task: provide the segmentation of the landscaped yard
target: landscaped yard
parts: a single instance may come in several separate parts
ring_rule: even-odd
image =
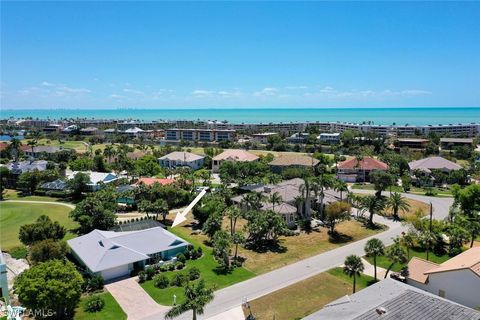
[[[55,204],[24,203],[4,202],[0,202],[0,246],[7,251],[21,245],[21,243],[18,238],[20,227],[25,224],[33,223],[36,219],[42,215],[48,215],[53,221],[57,221],[68,229],[74,229],[77,225],[68,216],[71,209],[63,205]],[[72,237],[70,233],[65,237]]]
[[[15,190],[9,189],[7,189],[4,195],[4,200],[12,200],[33,201],[42,201],[53,202],[57,202],[61,201],[61,199],[52,197],[44,196],[26,196],[24,197],[20,196],[19,192]]]
[[[317,311],[327,304],[341,297],[352,293],[352,285],[353,279],[344,274],[342,268],[335,268],[328,271],[309,278],[267,295],[254,300],[250,302],[251,310],[256,319],[262,320],[267,319],[287,320],[294,319],[299,319]],[[356,285],[357,291],[366,287],[373,278],[365,275],[357,278]],[[248,310],[244,309],[245,315],[248,315]]]
[[[196,267],[200,270],[201,276],[205,281],[208,286],[213,286],[218,289],[232,285],[232,284],[246,280],[255,276],[253,272],[249,271],[244,268],[237,268],[228,274],[223,274],[216,272],[218,264],[214,259],[211,248],[204,245],[202,241],[195,237],[190,235],[190,229],[183,227],[169,228],[169,231],[186,240],[196,247],[201,246],[204,254],[200,259],[194,260],[187,260],[185,269],[178,271],[171,271],[162,273],[171,279],[176,273],[187,273],[190,268]],[[164,305],[173,305],[173,295],[177,295],[177,304],[184,300],[183,287],[171,287],[160,289],[153,286],[153,281],[147,281],[141,284],[145,291],[158,303]]]
[[[105,306],[101,311],[93,313],[87,312],[84,309],[87,297],[82,297],[80,303],[75,312],[74,320],[120,320],[127,319],[126,315],[111,294],[107,292],[98,294],[103,298],[105,302]]]
[[[38,139],[38,145],[47,146],[61,147],[67,149],[73,149],[77,152],[81,153],[86,151],[87,149],[86,145],[84,142],[80,141],[64,141],[60,142],[57,140],[44,139],[40,139],[39,141]],[[22,141],[22,142],[25,146],[29,140],[27,139]]]
[[[432,188],[432,191],[436,192],[438,197],[452,197],[451,191],[447,189],[443,188],[439,189],[440,188]],[[374,190],[374,185],[372,184],[353,184],[351,189],[370,190]],[[421,195],[425,195],[426,191],[425,189],[417,187],[412,186],[409,192],[409,193]],[[403,188],[399,186],[392,186],[391,189],[389,188],[385,191],[400,192],[404,192]]]
[[[431,252],[430,251],[429,257],[429,261],[440,264],[447,260],[451,258],[448,254],[438,256]],[[426,252],[418,248],[410,249],[409,256],[410,259],[415,256],[416,257],[421,258],[426,260]],[[377,259],[377,266],[387,269],[390,265],[390,261],[384,256],[378,256]],[[404,266],[408,264],[408,260],[406,264],[394,264],[391,270],[395,272],[399,272]],[[372,264],[373,264],[373,257],[363,257]]]

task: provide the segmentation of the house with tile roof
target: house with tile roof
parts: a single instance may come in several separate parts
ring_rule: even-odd
[[[189,167],[194,170],[197,170],[204,166],[205,157],[188,152],[180,152],[172,152],[158,159],[160,165],[165,168]]]
[[[388,171],[388,165],[380,160],[370,157],[365,157],[361,159],[358,159],[354,157],[338,164],[337,169],[337,178],[345,182],[369,182],[369,175],[371,171],[377,170]]]
[[[309,156],[297,153],[290,153],[286,154],[283,154],[276,158],[268,164],[274,173],[281,174],[284,169],[288,168],[309,168],[313,169],[319,164],[319,160]]]
[[[134,186],[144,185],[146,186],[150,186],[156,183],[160,184],[161,185],[166,185],[174,183],[175,181],[174,179],[160,178],[151,178],[145,177],[147,178],[139,178],[135,184]]]
[[[409,274],[407,278],[407,283],[413,286],[472,308],[480,307],[480,247],[474,247],[448,260],[441,264],[438,264],[415,257],[411,259],[408,265]]]
[[[443,172],[447,173],[454,170],[459,170],[463,167],[458,164],[441,157],[434,156],[426,158],[409,162],[409,167],[412,171],[415,170],[419,170],[425,173],[431,173],[432,170],[439,170]]]
[[[159,259],[164,261],[169,260],[186,250],[189,243],[169,232],[161,227],[154,227],[142,230],[121,232],[110,231],[94,230],[87,234],[67,241],[72,251],[73,255],[79,263],[86,267],[90,273],[101,275],[106,281],[130,275],[131,270],[139,270]]]
[[[219,168],[224,161],[241,162],[247,162],[258,161],[259,157],[245,150],[237,149],[228,149],[212,158],[212,171],[215,173],[219,172]]]

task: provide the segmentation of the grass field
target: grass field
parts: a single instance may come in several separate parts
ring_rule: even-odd
[[[71,220],[68,216],[71,209],[65,206],[56,204],[20,203],[6,202],[0,202],[0,246],[7,251],[21,245],[20,241],[18,239],[19,230],[22,225],[32,223],[41,215],[48,215],[53,221],[57,221],[68,229],[76,228],[76,223]],[[65,237],[71,237],[70,233]]]
[[[448,254],[438,256],[430,252],[429,257],[429,261],[440,264],[451,258]],[[416,248],[414,249],[410,249],[409,258],[416,257],[421,258],[426,260],[426,252],[420,249]],[[387,257],[383,256],[379,256],[377,259],[377,266],[387,269],[390,264],[390,262]],[[408,264],[408,260],[406,264],[394,264],[391,270],[395,272],[399,272],[404,266]],[[363,257],[372,264],[373,264],[373,257]]]
[[[107,292],[98,294],[103,298],[105,302],[105,306],[101,311],[93,313],[87,312],[84,309],[87,297],[82,297],[78,307],[75,312],[74,320],[123,320],[128,318],[111,294]]]
[[[273,319],[282,320],[299,319],[317,311],[327,304],[341,297],[352,293],[352,287],[353,279],[346,276],[341,268],[335,268],[328,271],[309,278],[267,295],[254,300],[250,302],[251,311],[257,320],[266,320]],[[356,287],[358,291],[366,287],[373,278],[365,275],[363,275],[357,279]],[[248,315],[248,311],[244,309],[245,315]]]
[[[200,259],[194,260],[187,260],[185,269],[178,271],[172,271],[161,273],[170,278],[177,273],[187,273],[189,268],[196,267],[201,271],[201,276],[205,281],[207,286],[219,289],[226,287],[238,282],[246,280],[255,276],[253,272],[249,271],[242,267],[234,269],[231,273],[225,274],[216,271],[218,264],[214,259],[212,249],[204,245],[202,241],[190,235],[189,229],[182,227],[170,228],[169,231],[184,239],[196,247],[201,246],[204,254]],[[181,303],[184,298],[183,287],[170,287],[163,289],[154,288],[153,281],[147,281],[141,284],[145,291],[158,303],[164,305],[173,305],[173,295],[177,295],[177,303]]]
[[[452,197],[451,191],[447,189],[432,188],[433,191],[437,192],[436,198],[437,197]],[[374,185],[372,184],[353,184],[351,189],[370,190],[374,190]],[[409,192],[410,193],[412,194],[425,195],[426,191],[425,189],[412,186]],[[403,188],[402,188],[398,186],[392,186],[391,189],[392,192],[404,192]],[[389,187],[386,191],[390,191]]]
[[[16,190],[8,189],[7,189],[5,194],[4,197],[5,200],[12,200],[33,201],[42,201],[53,202],[57,202],[61,201],[61,199],[52,197],[44,196],[27,196],[23,197],[19,195],[19,194]]]
[[[43,139],[39,139],[41,140],[38,140],[38,145],[47,146],[61,147],[67,149],[73,149],[77,152],[81,153],[86,151],[88,149],[87,148],[84,142],[80,141],[63,141],[63,139],[60,143],[58,140]],[[26,139],[21,142],[25,145],[26,145],[29,140],[30,139]]]

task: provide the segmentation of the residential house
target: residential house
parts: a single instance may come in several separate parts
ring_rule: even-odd
[[[165,168],[189,167],[194,170],[200,169],[204,165],[205,157],[206,156],[202,156],[187,152],[172,152],[158,159],[160,165]]]
[[[91,136],[98,135],[101,133],[101,129],[100,131],[97,127],[85,127],[87,128],[83,128],[79,131],[81,135]]]
[[[161,185],[168,185],[174,183],[175,181],[174,179],[158,178],[139,178],[135,184],[135,186],[143,185],[148,186],[150,186],[156,183],[160,184]]]
[[[298,132],[291,135],[291,136],[287,138],[287,141],[290,143],[298,144],[302,144],[306,143],[309,137],[309,133],[303,132]]]
[[[467,147],[472,148],[474,147],[473,140],[473,138],[441,138],[440,141],[440,149],[443,150],[452,150],[456,148],[454,147],[459,147],[463,146]]]
[[[271,137],[275,136],[279,136],[279,133],[275,132],[266,132],[264,133],[257,133],[252,135],[253,140],[259,143],[266,144],[268,143],[268,139]]]
[[[339,133],[322,133],[316,138],[323,144],[340,144],[341,140],[341,134]]]
[[[454,170],[459,170],[463,167],[458,164],[441,157],[435,156],[434,157],[430,157],[418,160],[413,161],[408,164],[410,169],[413,171],[415,170],[419,170],[426,173],[431,173],[431,170],[440,170],[443,172],[447,173]]]
[[[281,198],[280,203],[274,205],[267,200],[262,205],[261,210],[273,210],[277,213],[282,216],[289,227],[294,227],[297,217],[310,215],[311,208],[319,210],[320,208],[316,197],[311,193],[308,202],[305,198],[305,194],[302,194],[302,187],[304,184],[304,180],[299,178],[296,178],[287,180],[274,185],[262,185],[245,187],[244,190],[260,193],[268,199],[270,195],[277,193]],[[340,200],[339,193],[331,189],[325,189],[323,203],[324,206],[329,203]],[[243,194],[232,198],[232,201],[238,205],[242,205],[245,194]]]
[[[53,154],[64,151],[71,151],[71,149],[65,149],[61,147],[51,146],[34,146],[32,151],[32,147],[28,146],[28,148],[26,147],[24,148],[24,152],[26,156],[34,158],[38,158],[44,155]]]
[[[337,178],[345,182],[370,182],[369,175],[371,171],[377,170],[388,171],[388,165],[380,160],[370,157],[365,157],[360,160],[356,158],[352,158],[342,162],[338,164],[337,169]]]
[[[155,227],[147,229],[136,231],[119,232],[98,230],[96,229],[87,234],[67,241],[72,250],[74,257],[92,273],[100,275],[107,281],[122,277],[129,276],[133,270],[142,270],[146,265],[155,263],[158,260],[169,260],[178,254],[184,252],[188,246],[187,242],[171,233],[161,227]]]
[[[5,165],[9,170],[9,174],[6,185],[11,188],[15,188],[17,183],[18,177],[23,173],[36,170],[43,171],[47,169],[48,161],[44,160],[39,160],[35,161],[27,160],[29,161],[12,162]]]
[[[302,319],[306,320],[387,320],[408,320],[476,320],[480,319],[480,312],[446,299],[437,296],[396,280],[388,278],[367,287],[351,295],[347,295],[325,305],[321,310]],[[478,298],[478,289],[476,295]]]
[[[439,296],[472,308],[476,308],[480,307],[480,247],[474,247],[440,264],[438,264],[415,257],[411,259],[408,265],[409,274],[407,278],[407,283],[413,286]],[[476,318],[480,319],[480,316]]]
[[[74,171],[67,173],[67,179],[71,179],[78,173],[83,173],[88,175],[90,179],[90,181],[87,185],[87,191],[91,192],[96,191],[102,189],[102,185],[105,184],[111,183],[119,179],[115,174],[111,173],[98,172],[88,171]]]
[[[309,156],[296,153],[292,153],[290,154],[283,154],[269,163],[270,169],[271,167],[272,172],[280,174],[284,169],[289,168],[304,168],[309,169],[307,168],[313,169],[319,164],[319,160]]]
[[[259,157],[245,150],[237,149],[229,149],[212,158],[212,170],[214,173],[218,172],[221,165],[224,161],[243,162],[247,162],[258,161]]]
[[[403,148],[408,148],[412,149],[423,150],[427,147],[429,143],[429,139],[415,138],[399,138],[394,142],[395,150],[398,150],[397,151]]]
[[[40,189],[44,190],[45,191],[63,191],[67,190],[68,186],[68,183],[65,181],[58,179],[50,182],[46,182],[42,184],[41,183]]]

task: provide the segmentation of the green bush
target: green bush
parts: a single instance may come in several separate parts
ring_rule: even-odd
[[[104,286],[104,282],[103,278],[99,275],[93,275],[89,280],[88,278],[87,286],[89,291],[97,291],[102,290]]]
[[[177,262],[176,265],[176,269],[179,270],[183,269],[184,267],[184,263],[180,262]]]
[[[185,263],[186,262],[186,258],[184,254],[180,253],[178,254],[177,254],[176,258],[178,259],[176,260],[182,263]]]
[[[151,280],[156,273],[156,271],[154,267],[152,266],[150,266],[146,268],[145,271],[147,279],[147,280]]]
[[[168,271],[168,266],[166,265],[161,265],[159,269],[161,271],[159,272],[164,272]]]
[[[188,275],[190,280],[192,281],[197,279],[200,278],[200,270],[196,267],[192,267],[192,268],[188,270]]]
[[[168,270],[171,271],[175,270],[175,265],[173,263],[169,263],[171,264],[168,264]]]
[[[147,280],[147,276],[146,272],[142,270],[142,272],[141,270],[138,274],[139,282],[142,283],[146,281]]]
[[[168,278],[164,275],[160,274],[153,276],[153,282],[155,287],[162,289],[166,288],[169,286],[169,282]]]
[[[26,259],[26,258],[28,255],[28,249],[24,246],[21,246],[13,248],[10,252],[9,252],[12,257],[12,258],[17,259]]]
[[[93,295],[88,298],[84,308],[86,312],[88,312],[92,313],[101,311],[104,307],[105,306],[105,302],[100,296],[96,295]]]
[[[170,285],[180,287],[184,285],[188,280],[185,276],[184,274],[177,273],[172,279],[171,278]]]

